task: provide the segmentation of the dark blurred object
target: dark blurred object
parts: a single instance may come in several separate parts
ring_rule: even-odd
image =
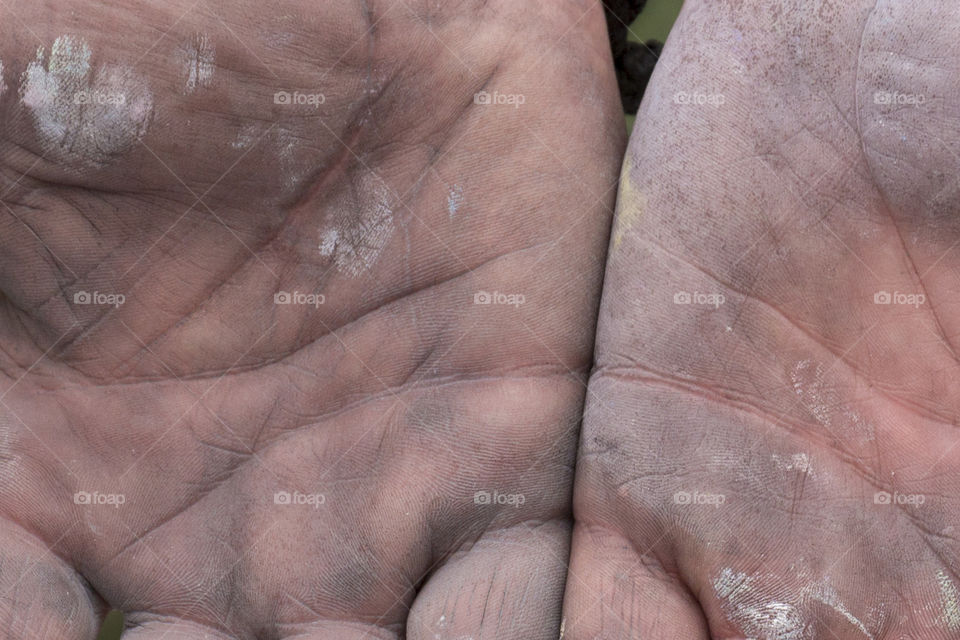
[[[640,13],[647,0],[603,0],[609,36],[623,108],[626,114],[635,114],[662,49],[662,43],[652,40],[642,43],[628,42],[628,28]]]

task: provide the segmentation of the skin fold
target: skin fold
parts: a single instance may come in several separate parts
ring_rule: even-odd
[[[956,8],[940,2],[689,0],[657,66],[625,157],[622,116],[601,6],[591,0],[435,2],[400,0],[329,4],[56,2],[2,7],[0,128],[0,638],[92,639],[107,607],[124,609],[133,640],[511,639],[934,640],[960,637],[960,561],[956,530],[960,491],[957,373],[959,82]]]
[[[589,385],[575,487],[575,528],[564,608],[566,639],[943,639],[960,637],[960,549],[957,538],[960,455],[956,386],[960,239],[958,214],[958,11],[946,2],[686,2],[645,97],[624,163],[599,318],[596,363]]]
[[[312,4],[299,2],[86,2],[59,0],[2,7],[0,126],[0,638],[91,640],[108,606],[127,612],[126,640],[174,639],[557,638],[569,550],[573,473],[604,260],[625,136],[601,5],[585,0],[550,2],[382,0]]]

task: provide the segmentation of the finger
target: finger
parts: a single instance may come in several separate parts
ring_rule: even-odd
[[[122,640],[237,640],[231,636],[224,633],[195,623],[176,620],[152,620],[148,622],[140,623],[128,620],[127,627],[122,636]]]
[[[710,636],[706,621],[697,602],[683,584],[674,576],[667,573],[654,557],[638,553],[626,539],[606,529],[594,528],[578,523],[575,528],[569,573],[563,611],[564,621],[563,640],[608,640],[618,639],[671,640],[677,638],[692,640],[708,640]]]
[[[431,577],[419,594],[409,617],[407,629],[410,640],[424,640],[436,638],[462,638],[510,640],[556,640],[560,624],[560,609],[569,543],[569,526],[568,522],[552,521],[538,526],[527,523],[487,533],[465,553],[449,561]]]
[[[2,520],[0,524],[0,637],[4,640],[93,640],[97,635],[102,609],[99,599],[89,590],[83,578],[64,562],[46,545],[17,525]]]

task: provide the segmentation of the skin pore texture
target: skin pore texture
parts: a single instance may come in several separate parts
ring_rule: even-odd
[[[0,104],[0,638],[91,640],[107,607],[125,610],[132,640],[520,639],[609,640],[940,640],[960,637],[960,449],[956,302],[960,287],[958,12],[948,2],[688,0],[648,90],[625,158],[622,116],[601,5],[592,1],[373,0],[327,4],[51,2],[4,7]]]
[[[575,527],[564,609],[566,639],[934,640],[960,637],[960,550],[957,513],[960,508],[960,398],[956,389],[960,237],[957,162],[960,153],[957,10],[942,2],[686,2],[646,94],[624,163],[599,318],[595,369],[589,384],[575,486]]]
[[[359,3],[54,1],[3,7],[0,153],[0,639],[92,640],[106,608],[126,611],[125,640],[304,640],[380,638],[557,638],[569,551],[573,472],[606,248],[625,136],[602,10],[596,2],[368,0]]]

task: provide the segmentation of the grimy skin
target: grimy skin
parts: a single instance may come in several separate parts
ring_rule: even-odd
[[[605,254],[625,136],[601,5],[587,0],[557,2],[382,0],[355,2],[56,2],[6,4],[0,48],[6,90],[0,98],[0,244],[0,372],[0,638],[89,640],[107,606],[127,611],[126,640],[440,638],[557,638],[569,550],[573,469]],[[152,95],[150,120],[141,140],[110,139],[89,120],[115,113],[50,100],[45,91],[96,85],[98,76],[135,89],[127,107],[142,108],[142,87]],[[322,105],[275,104],[277,91],[324,94]],[[279,292],[323,293],[323,305],[274,304]],[[473,304],[481,291],[523,295],[523,305]],[[125,295],[119,306],[74,303],[81,292]],[[48,60],[75,54],[89,47],[89,74]],[[479,91],[523,97],[523,104],[475,104]],[[55,79],[28,86],[22,78],[44,47],[33,76]],[[313,504],[277,504],[283,493],[312,497]],[[504,504],[477,504],[476,492],[498,493]],[[210,76],[206,44],[215,50]]]
[[[337,3],[94,4],[4,6],[0,232],[3,304],[0,412],[0,638],[90,639],[106,606],[125,609],[133,640],[430,638],[892,640],[960,638],[960,585],[955,524],[960,498],[955,300],[959,286],[957,12],[947,3],[688,0],[646,97],[622,170],[616,221],[609,215],[623,150],[622,122],[600,5],[591,0]],[[128,121],[102,108],[74,109],[47,93],[90,83],[129,90]],[[142,113],[149,87],[149,125],[127,137],[104,137],[96,119],[110,117],[121,133]],[[91,49],[89,76],[48,62],[80,52],[80,37]],[[276,91],[323,92],[322,105],[277,105]],[[121,307],[74,302],[79,292],[123,293]],[[275,304],[279,292],[323,293],[323,305]],[[523,295],[522,304],[473,304],[477,292]],[[523,97],[523,104],[476,105],[479,91]],[[215,44],[214,74],[192,54]],[[93,492],[124,504],[76,504]],[[281,504],[288,494],[314,503]]]
[[[575,486],[575,528],[565,606],[565,639],[935,640],[960,637],[960,396],[957,389],[960,274],[960,191],[959,12],[953,3],[861,0],[757,3],[688,0],[647,92],[625,160],[598,325],[596,365],[590,381]]]

